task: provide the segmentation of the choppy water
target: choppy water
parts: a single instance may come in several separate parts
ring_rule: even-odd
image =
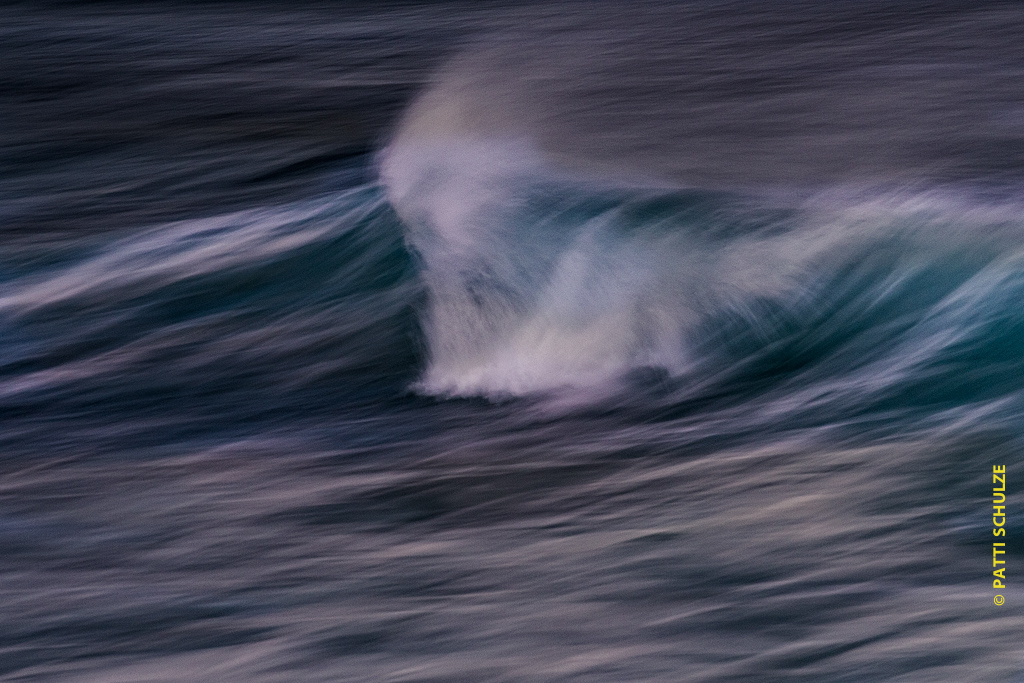
[[[622,6],[597,4],[297,6],[263,4],[10,6],[0,19],[0,351],[0,681],[1015,681],[1024,671],[1020,480],[1024,377],[1024,15],[1018,5],[699,3]],[[991,588],[991,466],[1009,468],[1008,588]]]

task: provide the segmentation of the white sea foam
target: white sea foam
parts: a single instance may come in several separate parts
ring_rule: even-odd
[[[771,202],[688,190],[643,189],[631,184],[582,178],[560,171],[527,141],[471,135],[414,119],[381,155],[381,172],[390,199],[406,225],[408,245],[418,254],[429,299],[424,322],[429,359],[418,388],[430,394],[504,396],[601,385],[637,368],[656,367],[680,376],[698,364],[692,337],[709,315],[728,310],[758,326],[756,301],[773,300],[792,306],[837,272],[867,258],[891,263],[891,276],[874,283],[866,296],[884,299],[907,277],[941,258],[973,270],[1019,249],[1020,222],[1012,208],[978,205],[935,191],[831,191],[792,202],[789,209],[772,208]]]
[[[424,142],[399,139],[382,156],[382,174],[392,202],[407,225],[407,243],[420,255],[429,301],[425,322],[430,360],[419,387],[426,392],[451,395],[506,395],[599,384],[634,368],[654,366],[678,375],[692,363],[686,339],[707,309],[741,305],[752,296],[778,295],[795,286],[797,274],[820,247],[792,244],[793,236],[738,235],[726,240],[713,234],[715,227],[685,214],[692,209],[683,198],[669,215],[639,221],[629,215],[658,195],[626,187],[613,189],[576,182],[551,168],[529,144],[504,140],[456,140],[437,138]]]

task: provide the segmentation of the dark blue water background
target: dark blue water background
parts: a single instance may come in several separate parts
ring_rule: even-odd
[[[656,3],[433,4],[13,4],[0,14],[0,681],[1020,681],[1024,627],[1020,496],[1024,358],[1024,13],[1017,4]],[[991,465],[1007,465],[1010,488],[1007,604],[996,608],[991,585]]]

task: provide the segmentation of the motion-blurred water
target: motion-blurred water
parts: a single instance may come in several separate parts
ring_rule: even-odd
[[[1024,672],[1021,477],[1024,375],[1024,12],[1018,4],[724,3],[396,3],[388,4],[20,4],[0,9],[0,568],[0,681],[1015,681]],[[1010,470],[1006,605],[992,604],[991,466]]]

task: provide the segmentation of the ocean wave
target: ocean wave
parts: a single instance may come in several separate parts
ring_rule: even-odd
[[[608,386],[641,369],[655,369],[692,386],[742,385],[768,372],[778,384],[792,382],[786,405],[839,402],[848,408],[881,405],[899,394],[912,403],[954,395],[965,371],[973,374],[968,395],[1017,391],[1019,382],[1004,375],[1007,368],[1019,373],[1024,349],[1014,338],[1024,321],[1011,302],[1024,292],[1024,224],[1019,207],[985,201],[957,188],[839,187],[804,194],[724,192],[585,176],[561,168],[527,141],[463,135],[455,128],[424,127],[415,117],[380,156],[381,173],[390,199],[406,226],[406,241],[417,256],[428,297],[424,323],[429,359],[417,389],[434,395],[503,397],[569,389],[577,393]]]

